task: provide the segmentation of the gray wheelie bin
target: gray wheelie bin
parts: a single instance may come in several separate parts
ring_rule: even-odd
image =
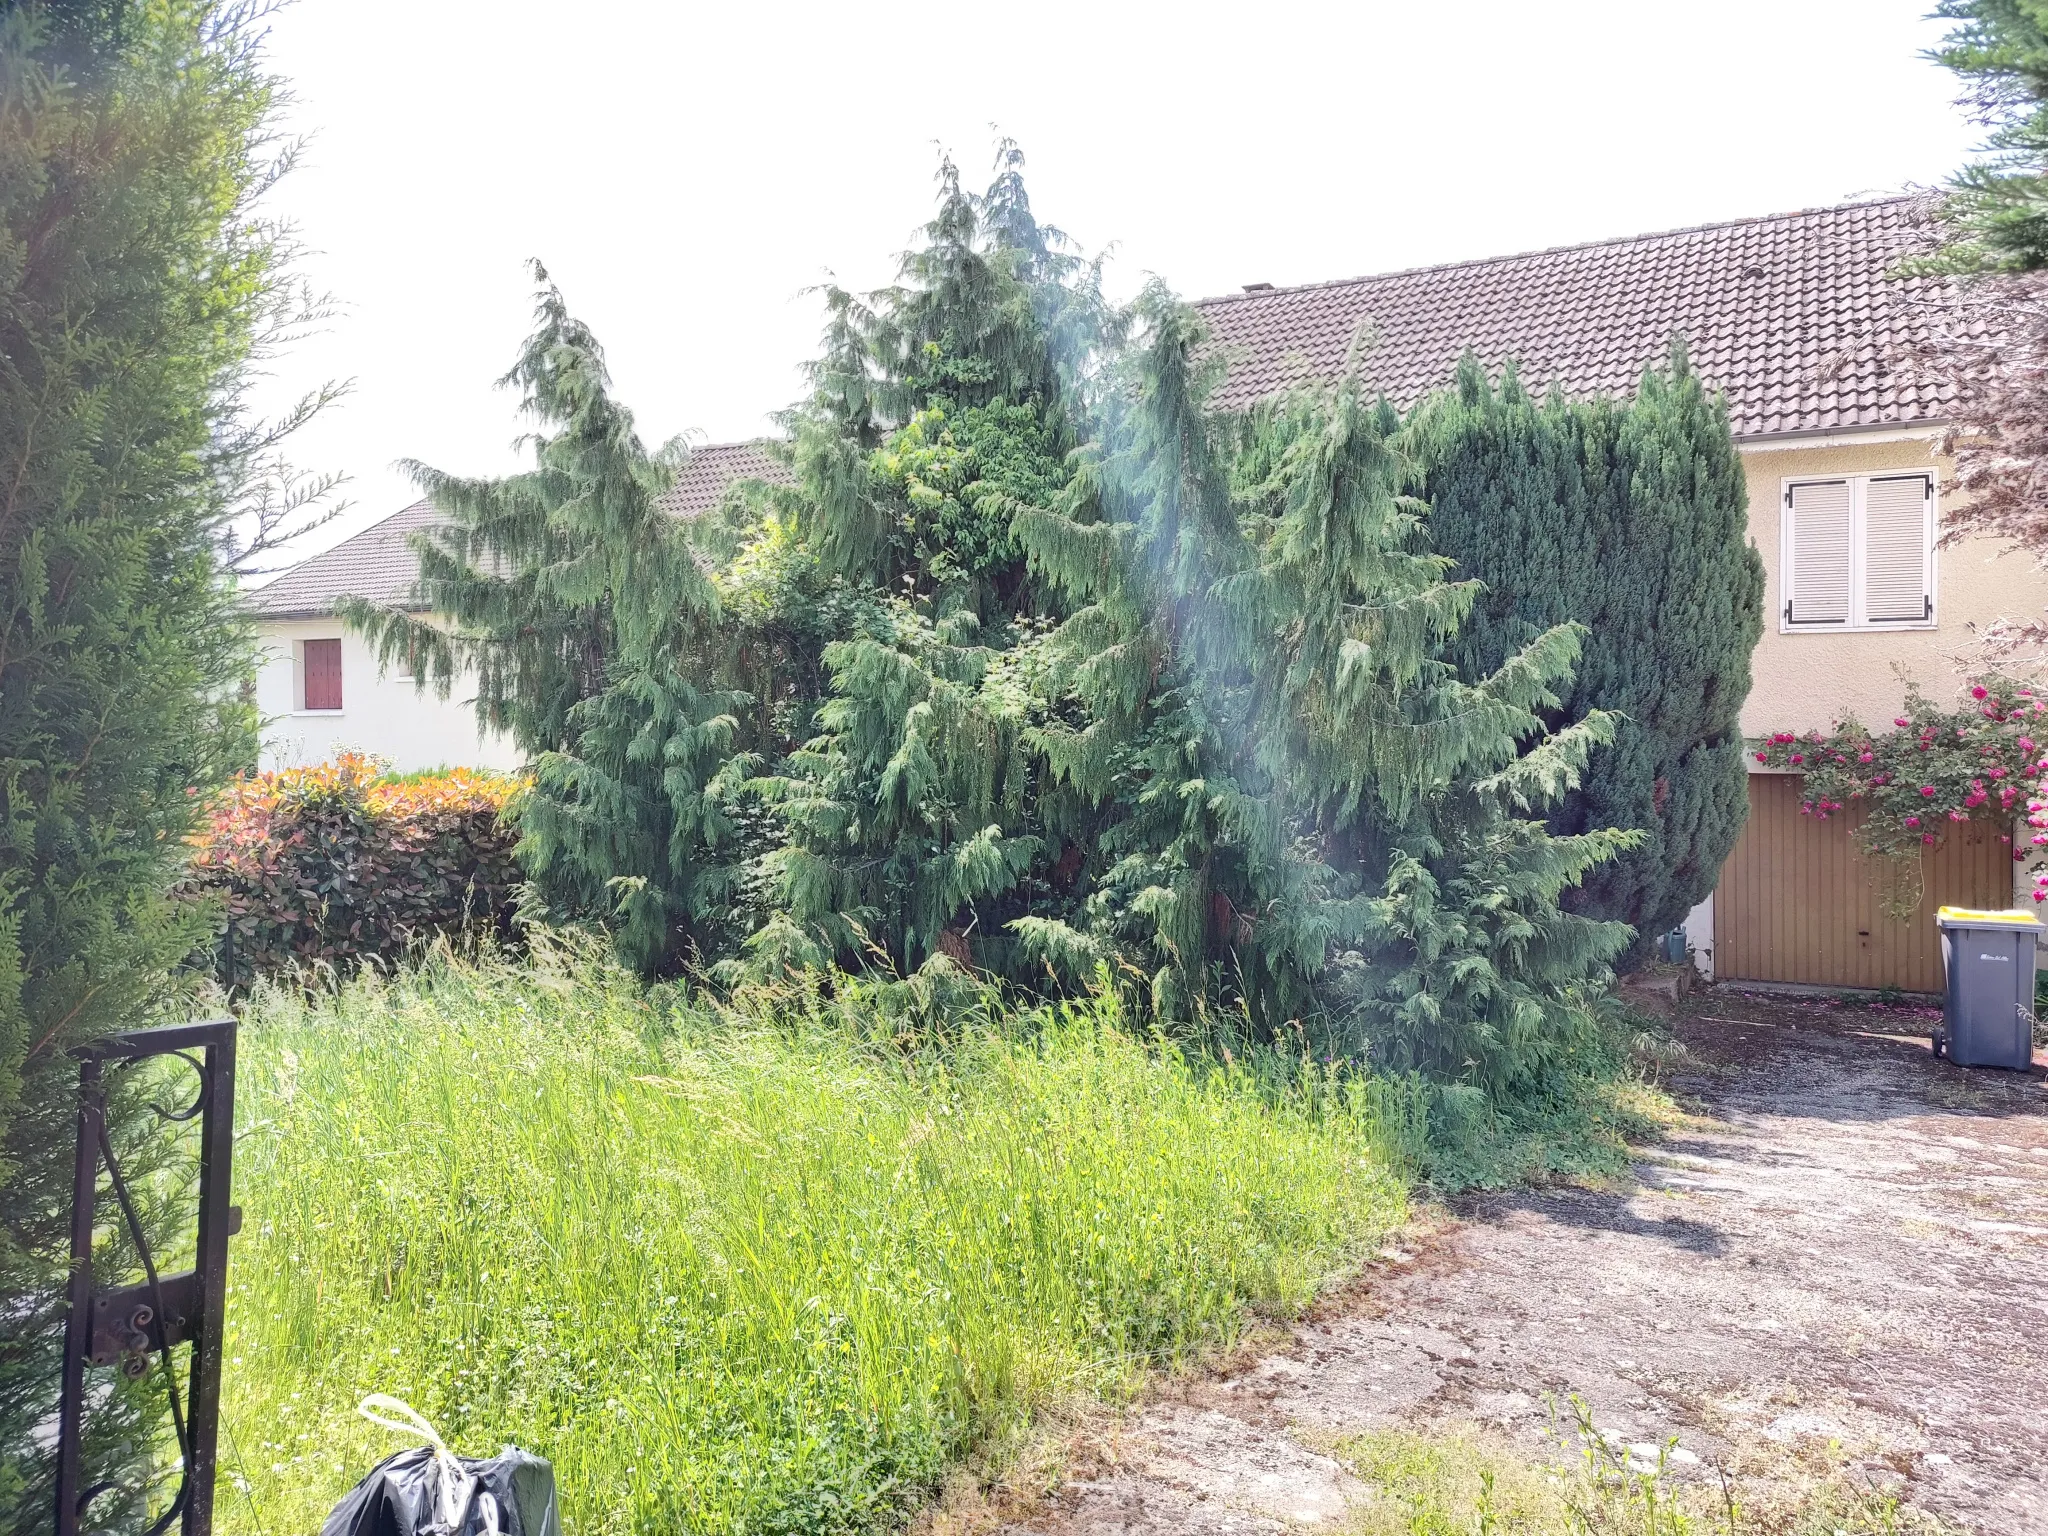
[[[1934,1035],[1934,1050],[1960,1065],[2027,1070],[2032,1063],[2036,945],[2043,926],[2029,911],[1981,911],[1944,906],[1937,912],[1946,981],[1943,1022]]]

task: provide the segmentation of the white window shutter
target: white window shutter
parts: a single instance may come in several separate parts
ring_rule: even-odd
[[[1864,537],[1864,621],[1873,623],[1924,620],[1929,617],[1931,592],[1927,505],[1929,490],[1927,476],[1917,475],[1871,479],[1866,483]]]
[[[1796,624],[1846,624],[1850,617],[1851,486],[1847,480],[1795,484],[1789,490],[1787,513],[1790,523],[1788,623]]]

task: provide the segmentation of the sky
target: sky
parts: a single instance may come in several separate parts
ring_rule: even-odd
[[[1035,211],[1092,252],[1111,247],[1110,288],[1128,294],[1154,273],[1188,297],[1358,275],[1829,204],[1942,181],[1980,136],[1954,104],[1955,78],[1919,56],[1941,36],[1923,0],[1488,0],[1146,5],[1107,0],[927,6],[485,0],[298,0],[271,21],[268,60],[292,93],[282,126],[305,142],[264,207],[302,241],[301,273],[339,306],[327,327],[275,361],[258,400],[274,409],[324,380],[348,382],[349,394],[290,442],[299,469],[345,473],[348,512],[295,545],[287,560],[316,552],[417,499],[400,458],[467,475],[519,469],[517,397],[495,387],[530,325],[535,257],[605,344],[616,388],[651,447],[680,432],[712,443],[760,435],[796,395],[822,319],[814,285],[879,286],[929,212],[942,148],[978,182],[1002,133],[1021,143]]]

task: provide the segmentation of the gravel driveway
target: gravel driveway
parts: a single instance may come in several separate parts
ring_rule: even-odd
[[[1709,992],[1687,999],[1674,1026],[1698,1062],[1672,1085],[1695,1118],[1640,1157],[1629,1189],[1529,1191],[1467,1200],[1374,1267],[1351,1304],[1295,1332],[1290,1346],[1149,1404],[1027,1526],[1074,1533],[1261,1532],[1336,1526],[1367,1490],[1318,1448],[1360,1430],[1476,1425],[1540,1455],[1555,1444],[1545,1395],[1583,1394],[1602,1428],[1634,1444],[1677,1436],[1681,1474],[1824,1460],[1958,1525],[1986,1533],[2048,1533],[2048,1087],[2042,1076],[1962,1070],[1930,1058],[1915,1011],[1846,1007]]]

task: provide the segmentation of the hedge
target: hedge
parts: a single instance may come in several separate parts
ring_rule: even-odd
[[[517,833],[500,815],[522,784],[516,778],[461,769],[401,781],[382,778],[375,759],[347,753],[330,763],[245,777],[225,791],[196,835],[192,867],[176,889],[183,899],[218,903],[214,968],[230,989],[278,972],[352,971],[368,960],[387,963],[433,937],[509,939],[520,874],[512,856]]]

